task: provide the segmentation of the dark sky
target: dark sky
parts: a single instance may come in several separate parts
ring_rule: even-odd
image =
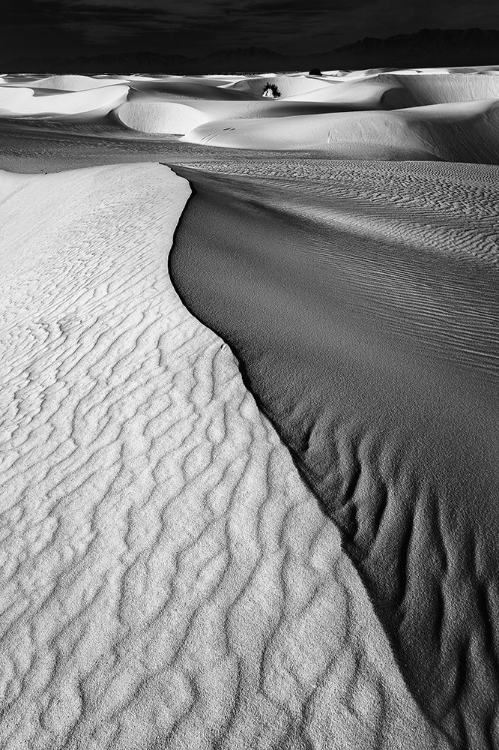
[[[417,31],[422,28],[466,28],[473,27],[499,29],[499,3],[495,0],[399,0],[271,0],[243,0],[237,5],[227,0],[3,0],[1,9],[0,32],[1,58],[91,55],[103,52],[120,53],[126,51],[148,50],[168,54],[183,54],[189,57],[202,56],[213,51],[252,46],[266,47],[282,53],[308,53],[329,50],[367,36],[387,37],[394,34]]]

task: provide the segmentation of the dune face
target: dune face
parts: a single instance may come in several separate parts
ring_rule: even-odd
[[[410,164],[303,163],[292,165],[256,161],[241,174],[219,174],[183,167],[174,170],[190,181],[195,191],[178,228],[171,264],[175,284],[187,306],[230,344],[243,366],[247,384],[293,454],[300,472],[342,532],[346,550],[360,571],[391,642],[404,677],[422,710],[446,733],[455,748],[493,748],[497,744],[499,583],[497,565],[499,466],[498,354],[499,350],[497,295],[499,253],[495,237],[499,201],[497,169]]]
[[[122,84],[84,91],[59,94],[53,94],[35,97],[32,89],[22,88],[0,88],[0,116],[74,116],[91,114],[102,116],[107,114],[125,101],[128,94],[128,87]]]
[[[403,86],[388,90],[385,96],[386,104],[396,107],[425,105],[456,102],[462,102],[485,99],[499,100],[499,80],[493,76],[481,75],[474,73],[446,72],[442,74],[399,75],[380,77],[382,82],[395,81]]]
[[[496,101],[477,101],[461,104],[443,104],[386,112],[375,111],[335,113],[305,114],[288,118],[284,121],[273,118],[264,122],[248,119],[235,122],[228,120],[211,121],[198,127],[184,136],[184,140],[194,143],[216,145],[226,148],[237,148],[308,151],[315,150],[325,152],[335,158],[406,160],[462,161],[472,163],[495,163],[499,151],[498,106]]]
[[[176,102],[149,102],[136,101],[124,103],[115,113],[119,121],[129,128],[143,132],[184,134],[206,121],[206,117],[195,108]]]
[[[87,76],[75,75],[58,75],[56,76],[51,76],[31,82],[30,85],[33,88],[39,88],[53,90],[59,90],[69,92],[74,92],[81,91],[120,84],[120,81],[107,78],[101,79]]]

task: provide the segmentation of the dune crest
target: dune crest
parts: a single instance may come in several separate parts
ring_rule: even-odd
[[[31,88],[39,88],[53,90],[59,90],[69,92],[75,92],[89,90],[121,84],[121,81],[111,78],[101,78],[78,75],[56,75],[36,80],[30,83]]]
[[[6,87],[0,88],[0,115],[9,116],[71,116],[83,114],[106,115],[125,101],[128,94],[128,86],[122,85],[109,86],[82,91],[41,96],[34,96],[33,88],[14,88]]]

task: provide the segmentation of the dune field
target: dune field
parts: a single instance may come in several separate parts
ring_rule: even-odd
[[[3,75],[0,79],[0,504],[2,534],[0,648],[0,745],[7,750],[177,750],[479,750],[499,747],[499,66],[465,69],[340,71],[236,76],[149,76]]]

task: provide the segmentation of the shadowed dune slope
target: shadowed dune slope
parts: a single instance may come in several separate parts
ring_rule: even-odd
[[[324,88],[327,90],[335,85],[333,82],[323,79],[300,74],[298,75],[274,75],[249,77],[243,80],[235,82],[225,89],[228,91],[237,91],[261,97],[265,88],[268,83],[276,85],[282,97],[293,96],[319,90]]]
[[[340,527],[346,549],[359,570],[392,643],[407,684],[424,712],[448,735],[454,748],[465,750],[497,749],[499,742],[499,578],[497,544],[499,537],[499,398],[498,222],[499,170],[494,167],[409,163],[339,162],[254,163],[234,166],[238,176],[175,166],[175,171],[190,181],[195,190],[177,230],[171,265],[175,285],[190,310],[228,342],[240,361],[246,381],[264,412],[273,422],[325,512]],[[230,163],[209,169],[230,172]]]
[[[0,217],[4,239],[0,245],[0,514],[1,519],[0,578],[2,609],[0,616],[0,746],[5,750],[213,750],[319,750],[336,746],[348,750],[452,750],[419,712],[398,671],[389,646],[356,573],[340,546],[338,533],[300,479],[287,450],[242,383],[234,357],[220,339],[191,316],[180,301],[168,277],[167,258],[177,220],[189,194],[188,184],[157,163],[93,168],[45,176],[0,174]]]
[[[347,81],[339,81],[327,87],[288,96],[285,101],[320,101],[348,105],[353,109],[372,109],[387,108],[386,94],[392,89],[402,89],[401,84],[395,80],[380,80],[374,78],[369,80]]]
[[[177,80],[170,79],[151,82],[137,82],[133,80],[129,83],[134,90],[150,93],[159,93],[180,98],[184,97],[222,101],[242,101],[251,100],[261,97],[245,89],[239,90],[226,85],[220,86],[215,86],[211,83],[201,79],[192,79],[188,77]]]
[[[402,88],[395,86],[388,88],[384,98],[385,104],[394,107],[403,107],[455,102],[462,102],[485,99],[499,99],[499,79],[495,76],[455,72],[442,75],[438,74],[396,75],[380,76],[379,82],[386,85],[392,82],[402,86]]]

